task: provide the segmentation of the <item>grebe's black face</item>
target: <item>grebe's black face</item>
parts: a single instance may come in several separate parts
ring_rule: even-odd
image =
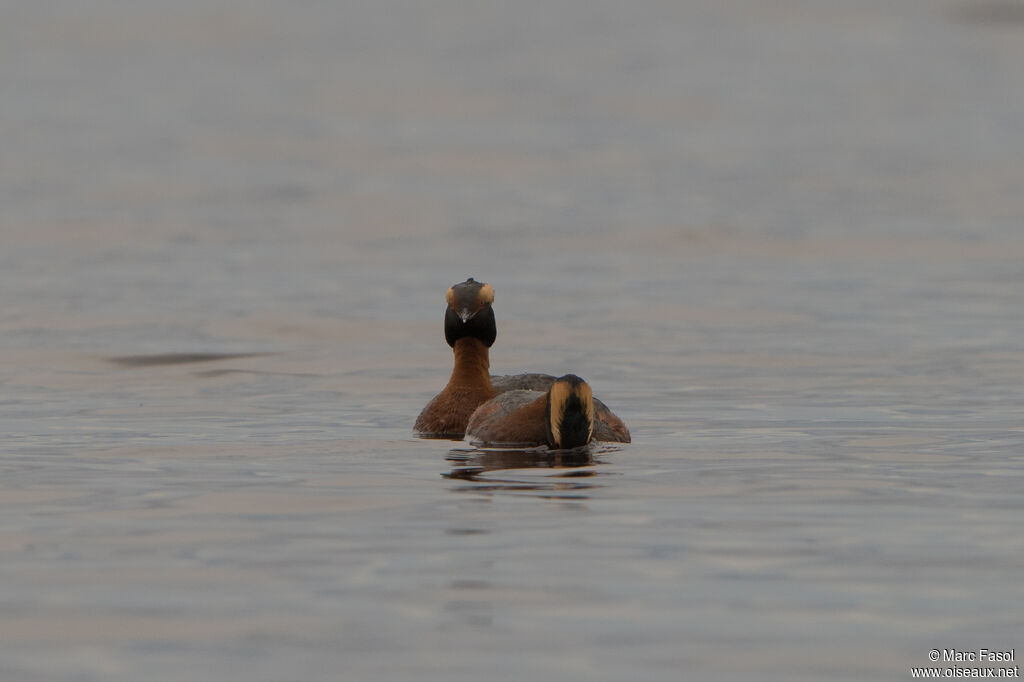
[[[452,348],[458,339],[466,337],[476,338],[489,347],[493,344],[496,338],[496,328],[494,314],[491,305],[494,299],[494,291],[488,283],[477,282],[471,277],[464,282],[454,285],[448,289],[446,296],[447,306],[444,325],[446,341]]]
[[[594,409],[591,389],[585,381],[574,375],[566,375],[556,380],[549,391],[546,410],[548,443],[550,447],[558,449],[572,449],[587,445],[591,440],[593,431]]]

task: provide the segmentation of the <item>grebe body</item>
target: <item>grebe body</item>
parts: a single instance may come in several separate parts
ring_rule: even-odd
[[[471,443],[481,445],[531,446],[546,445],[553,449],[570,449],[583,446],[593,441],[630,442],[630,434],[625,424],[600,401],[594,398],[589,384],[574,374],[548,380],[546,375],[531,375],[530,381],[548,385],[545,391],[514,388],[498,394],[478,407],[471,415],[465,435]]]

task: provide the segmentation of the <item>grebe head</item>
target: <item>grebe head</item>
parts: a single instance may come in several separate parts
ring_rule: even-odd
[[[446,341],[453,348],[458,338],[473,337],[483,342],[485,346],[490,347],[496,339],[496,328],[494,315],[491,305],[494,299],[494,290],[489,284],[475,281],[471,276],[464,282],[451,286],[446,293],[447,306],[444,325]]]
[[[591,389],[587,382],[575,375],[567,374],[555,380],[548,392],[546,412],[546,427],[549,446],[558,449],[571,449],[583,446],[590,442],[593,433],[594,415],[594,407]]]

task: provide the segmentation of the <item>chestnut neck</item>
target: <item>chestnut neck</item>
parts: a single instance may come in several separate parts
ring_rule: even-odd
[[[457,340],[453,346],[454,356],[454,367],[448,385],[453,388],[484,388],[493,394],[489,371],[489,349],[484,343],[474,337],[464,337]]]

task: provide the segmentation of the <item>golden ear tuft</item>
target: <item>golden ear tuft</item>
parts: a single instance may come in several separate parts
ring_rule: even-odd
[[[559,448],[563,445],[560,441],[562,425],[564,421],[569,401],[575,401],[583,411],[587,422],[588,433],[585,442],[590,442],[593,435],[595,412],[591,387],[587,382],[573,375],[567,375],[554,382],[550,388],[549,429]]]
[[[566,382],[556,381],[550,388],[550,412],[549,417],[550,421],[549,426],[551,434],[557,439],[560,438],[561,426],[565,410],[565,404],[570,394],[571,388]]]
[[[493,303],[494,299],[494,291],[490,284],[484,283],[481,288],[478,294],[478,299],[481,305],[486,304]]]
[[[455,293],[452,287],[448,287],[446,294],[446,301],[448,305],[454,307],[455,301]]]

